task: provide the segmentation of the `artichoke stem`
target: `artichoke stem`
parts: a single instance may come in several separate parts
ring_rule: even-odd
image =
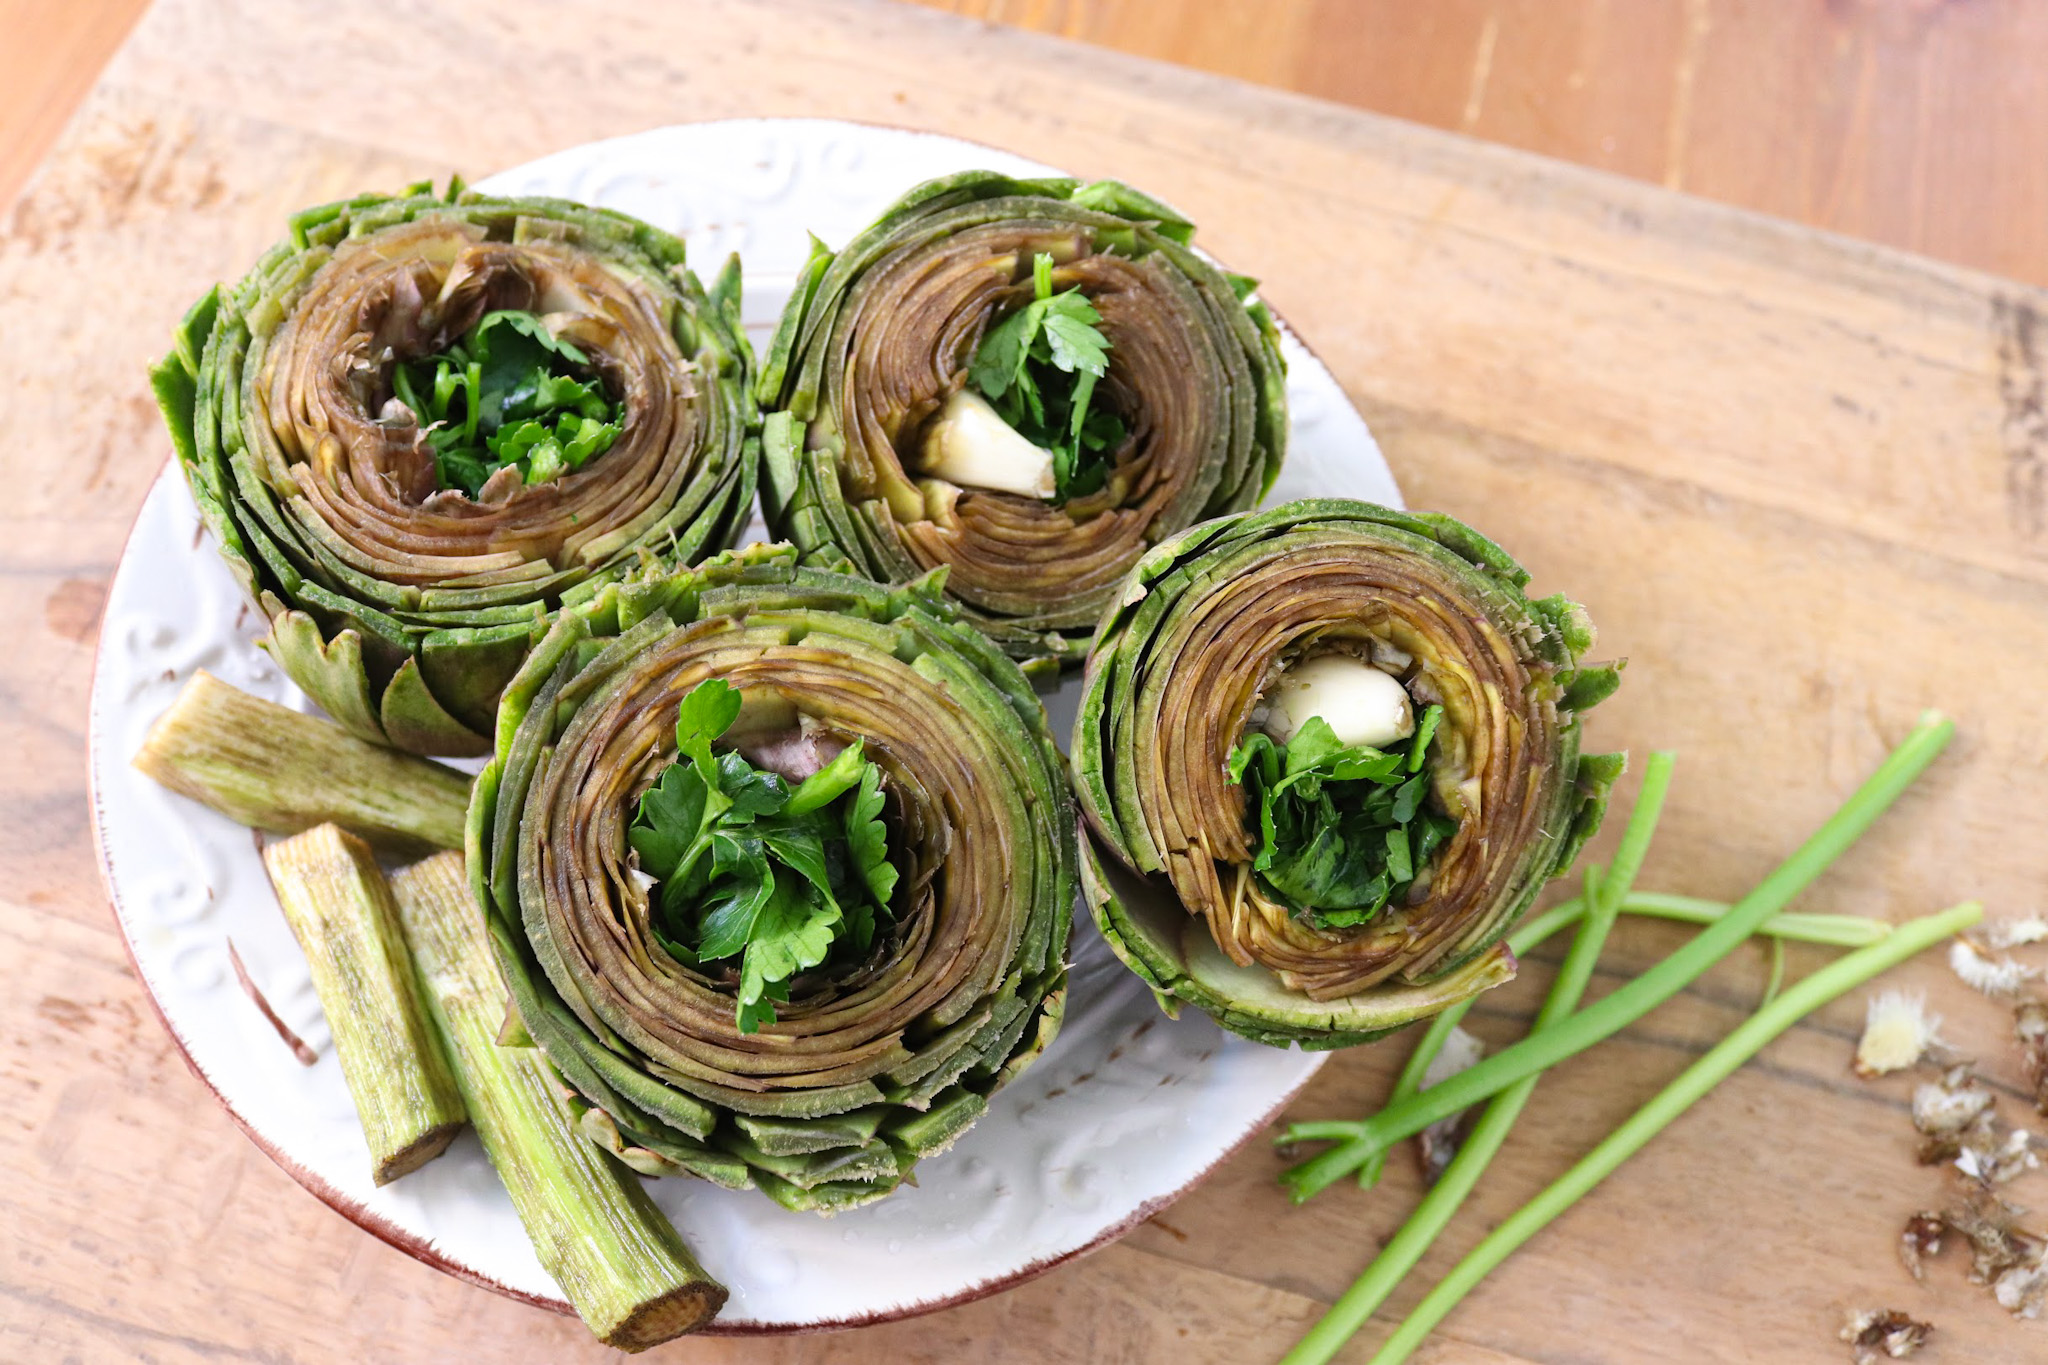
[[[441,1154],[460,1129],[467,1115],[459,1089],[431,1027],[396,915],[390,889],[368,846],[330,823],[265,847],[263,856],[286,920],[305,954],[370,1151],[375,1184],[385,1185]]]
[[[355,738],[337,725],[249,695],[200,670],[150,730],[133,766],[159,783],[249,826],[290,835],[331,821],[390,853],[409,854],[462,847],[470,778],[427,760],[389,751]]]
[[[541,1260],[590,1329],[604,1344],[632,1353],[694,1330],[711,1321],[728,1293],[700,1267],[674,1228],[624,1166],[571,1129],[558,1082],[536,1048],[499,1046],[496,1038],[507,1015],[505,990],[491,959],[482,914],[471,897],[461,854],[444,853],[398,872],[392,880],[400,919],[419,965],[432,1015],[445,1038],[474,1126]]]

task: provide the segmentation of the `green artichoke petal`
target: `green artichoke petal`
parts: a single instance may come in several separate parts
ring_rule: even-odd
[[[557,608],[606,581],[692,562],[733,542],[749,517],[760,455],[753,355],[740,322],[741,280],[737,258],[727,260],[708,292],[688,269],[681,240],[627,215],[555,199],[480,196],[453,182],[444,194],[418,186],[400,196],[361,195],[304,210],[239,283],[207,292],[188,313],[151,377],[181,469],[230,569],[274,619],[273,650],[282,668],[358,736],[427,753],[473,754],[489,748],[497,695]],[[638,339],[612,360],[659,369],[663,382],[637,385],[689,419],[671,423],[651,407],[647,441],[676,443],[644,447],[633,499],[607,498],[601,470],[623,468],[635,427],[575,478],[592,490],[590,523],[566,509],[554,525],[529,516],[504,537],[482,533],[471,549],[458,529],[501,514],[491,503],[439,521],[432,502],[401,515],[360,493],[356,449],[383,450],[375,380],[360,377],[389,359],[355,357],[361,326],[321,333],[325,321],[374,296],[379,268],[446,270],[454,252],[487,243],[479,269],[499,269],[489,252],[529,252],[507,271],[556,270],[595,299],[625,289],[605,326]],[[694,386],[666,387],[667,359],[699,376]],[[354,295],[358,268],[373,284]]]
[[[1580,754],[1581,714],[1616,689],[1619,666],[1582,663],[1595,638],[1583,608],[1563,597],[1527,598],[1528,575],[1498,544],[1452,518],[1337,499],[1314,499],[1214,520],[1164,540],[1136,564],[1105,612],[1086,667],[1070,769],[1087,832],[1082,849],[1083,894],[1110,948],[1169,1011],[1193,1003],[1233,1031],[1262,1042],[1322,1049],[1363,1043],[1510,978],[1515,967],[1501,940],[1595,831],[1622,757]],[[1297,930],[1283,907],[1271,921],[1229,899],[1264,884],[1231,849],[1257,838],[1256,830],[1200,824],[1205,810],[1232,810],[1229,786],[1205,767],[1214,742],[1219,770],[1288,647],[1334,628],[1371,632],[1377,621],[1411,622],[1401,640],[1462,697],[1467,719],[1448,713],[1433,750],[1445,764],[1470,741],[1458,727],[1499,711],[1487,733],[1518,776],[1480,803],[1453,774],[1432,788],[1462,822],[1478,822],[1474,839],[1447,843],[1438,860],[1489,850],[1482,883],[1453,914],[1434,915],[1427,890],[1355,932]],[[1156,728],[1170,715],[1176,745],[1164,747]],[[1343,981],[1312,994],[1301,980]],[[1194,662],[1207,649],[1221,662]]]
[[[759,546],[718,556],[695,570],[648,574],[613,582],[564,609],[503,688],[493,755],[478,778],[466,833],[473,888],[489,915],[496,957],[519,1021],[589,1108],[583,1129],[641,1171],[725,1178],[732,1168],[706,1167],[705,1148],[789,1208],[833,1211],[886,1195],[987,1109],[988,1096],[1040,1056],[1063,1015],[1066,943],[1077,879],[1074,811],[1042,707],[1024,674],[988,640],[952,617],[940,573],[894,587],[800,565],[794,548]],[[881,926],[867,960],[808,981],[757,1032],[738,1032],[728,976],[673,960],[646,930],[617,865],[587,852],[616,838],[619,858],[642,778],[672,756],[674,706],[704,676],[725,677],[751,696],[776,692],[822,723],[851,725],[881,765],[894,806],[899,924]]]
[[[489,751],[489,740],[445,709],[423,677],[418,657],[407,658],[386,685],[379,710],[385,741],[413,753],[431,753],[467,757],[479,756]]]
[[[265,608],[273,608],[269,635],[260,644],[317,704],[353,735],[374,743],[388,743],[363,662],[360,633],[346,629],[327,639],[310,613],[286,609],[272,597],[266,595]]]
[[[1251,507],[1278,477],[1288,432],[1280,336],[1268,310],[1192,247],[1193,224],[1168,206],[1120,182],[1019,178],[968,170],[912,188],[836,252],[815,241],[760,369],[755,395],[765,410],[763,508],[772,531],[798,546],[806,564],[844,564],[878,580],[906,579],[937,560],[958,569],[948,589],[964,615],[1044,684],[1081,661],[1116,574],[1150,544],[1198,520]],[[916,289],[980,288],[1008,250],[1021,262],[1042,249],[1061,257],[1062,269],[1089,273],[1126,308],[1160,322],[1125,325],[1108,353],[1112,374],[1152,376],[1145,384],[1118,382],[1118,392],[1144,409],[1143,441],[1103,502],[1079,505],[1062,529],[1049,519],[1025,524],[1020,498],[967,490],[976,499],[1002,498],[1003,515],[983,521],[959,512],[966,498],[911,512],[922,495],[900,452],[916,446],[918,428],[966,378],[968,356],[935,352],[962,343],[952,322],[926,336],[892,336],[880,362],[901,351],[918,389],[874,377],[883,367],[856,336],[857,329],[995,308],[980,295],[935,295],[927,311]],[[853,389],[874,388],[859,432],[845,428]],[[1129,358],[1157,345],[1172,358],[1149,367]],[[1055,534],[1067,536],[1072,554],[1043,553]],[[943,263],[921,272],[904,268],[908,261]],[[959,269],[945,253],[958,243]]]

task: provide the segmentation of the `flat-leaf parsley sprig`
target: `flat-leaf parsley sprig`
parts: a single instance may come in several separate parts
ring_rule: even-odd
[[[1097,382],[1107,374],[1111,343],[1099,328],[1101,314],[1078,288],[1053,293],[1053,256],[1041,252],[1034,257],[1034,299],[987,331],[976,354],[969,378],[1013,430],[1053,454],[1056,502],[1098,491],[1108,479],[1115,453],[1128,435],[1124,421],[1109,409],[1090,410]]]
[[[788,1001],[790,980],[838,955],[851,958],[869,951],[879,921],[887,921],[898,873],[889,856],[881,771],[857,740],[793,788],[777,773],[757,768],[741,754],[711,749],[740,715],[741,694],[722,679],[709,679],[692,690],[679,706],[676,728],[678,758],[642,796],[628,837],[643,872],[657,883],[654,929],[666,950],[689,967],[740,956],[735,1016],[743,1033],[775,1021],[774,1003]]]

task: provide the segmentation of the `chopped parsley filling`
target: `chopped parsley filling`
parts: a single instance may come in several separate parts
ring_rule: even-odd
[[[438,485],[477,497],[486,482],[502,469],[513,468],[524,485],[545,483],[581,467],[610,448],[622,434],[622,405],[610,397],[585,352],[552,334],[537,313],[521,310],[500,310],[486,314],[446,350],[436,355],[397,363],[392,372],[393,395],[410,410],[433,450]]]
[[[1107,374],[1110,341],[1099,328],[1100,314],[1078,287],[1053,293],[1051,254],[1034,256],[1034,299],[987,331],[971,366],[969,379],[1013,430],[1053,455],[1056,503],[1100,491],[1112,471],[1115,453],[1127,437],[1126,423],[1111,410],[1091,407],[1098,381]]]
[[[680,705],[676,729],[678,757],[642,795],[628,835],[642,872],[656,880],[650,892],[651,923],[662,946],[687,967],[737,958],[736,1020],[743,1034],[775,1021],[775,1004],[788,1001],[791,979],[808,970],[864,960],[880,923],[891,922],[890,900],[899,874],[889,855],[881,770],[856,741],[796,786],[734,752],[714,753],[712,746],[739,717],[742,695],[723,680],[710,679],[694,688]]]
[[[1228,758],[1230,781],[1243,786],[1257,822],[1255,872],[1268,890],[1307,923],[1323,930],[1362,925],[1405,897],[1427,870],[1432,855],[1457,832],[1458,821],[1428,808],[1427,750],[1443,715],[1442,706],[1432,704],[1421,714],[1411,737],[1382,748],[1343,744],[1321,716],[1310,718],[1284,746],[1262,732],[1249,732]]]

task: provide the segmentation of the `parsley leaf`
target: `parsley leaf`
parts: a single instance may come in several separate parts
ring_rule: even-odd
[[[642,794],[636,820],[628,835],[631,846],[639,855],[642,870],[660,880],[670,879],[684,863],[702,827],[707,788],[691,768],[678,764],[667,769],[658,783]]]
[[[610,448],[623,432],[623,406],[609,398],[583,350],[554,336],[538,316],[525,310],[500,310],[487,314],[440,355],[397,363],[392,372],[393,395],[411,411],[435,454],[437,479],[443,488],[458,488],[475,498],[492,475],[507,467],[517,470],[524,484],[544,483],[576,469]]]
[[[1053,293],[1051,255],[1039,253],[1033,263],[1034,299],[985,332],[969,372],[969,379],[1012,428],[1053,455],[1056,502],[1097,492],[1106,482],[1128,431],[1115,412],[1090,408],[1098,380],[1107,374],[1111,342],[1099,329],[1100,313],[1079,288]]]
[[[658,881],[653,935],[679,962],[694,967],[736,958],[735,1018],[743,1033],[775,1021],[775,1004],[788,1001],[790,979],[807,970],[860,959],[871,947],[878,922],[892,919],[890,901],[899,875],[889,856],[881,771],[858,740],[792,790],[781,775],[757,768],[739,753],[712,749],[739,716],[742,695],[723,680],[710,679],[693,688],[677,708],[677,758],[641,796],[627,837],[643,871]]]
[[[897,869],[888,859],[886,827],[880,818],[884,803],[880,787],[880,770],[869,763],[860,776],[858,793],[846,808],[844,818],[846,835],[859,874],[879,904],[887,907],[898,877]]]
[[[1426,808],[1430,780],[1423,767],[1429,745],[1441,721],[1443,708],[1433,704],[1424,711],[1411,738],[1384,749],[1343,743],[1321,717],[1310,718],[1284,747],[1262,733],[1249,733],[1227,758],[1230,781],[1245,787],[1249,805],[1257,810],[1258,836],[1253,866],[1267,887],[1312,926],[1327,929],[1364,924],[1407,893],[1436,851],[1456,833],[1458,821]]]

